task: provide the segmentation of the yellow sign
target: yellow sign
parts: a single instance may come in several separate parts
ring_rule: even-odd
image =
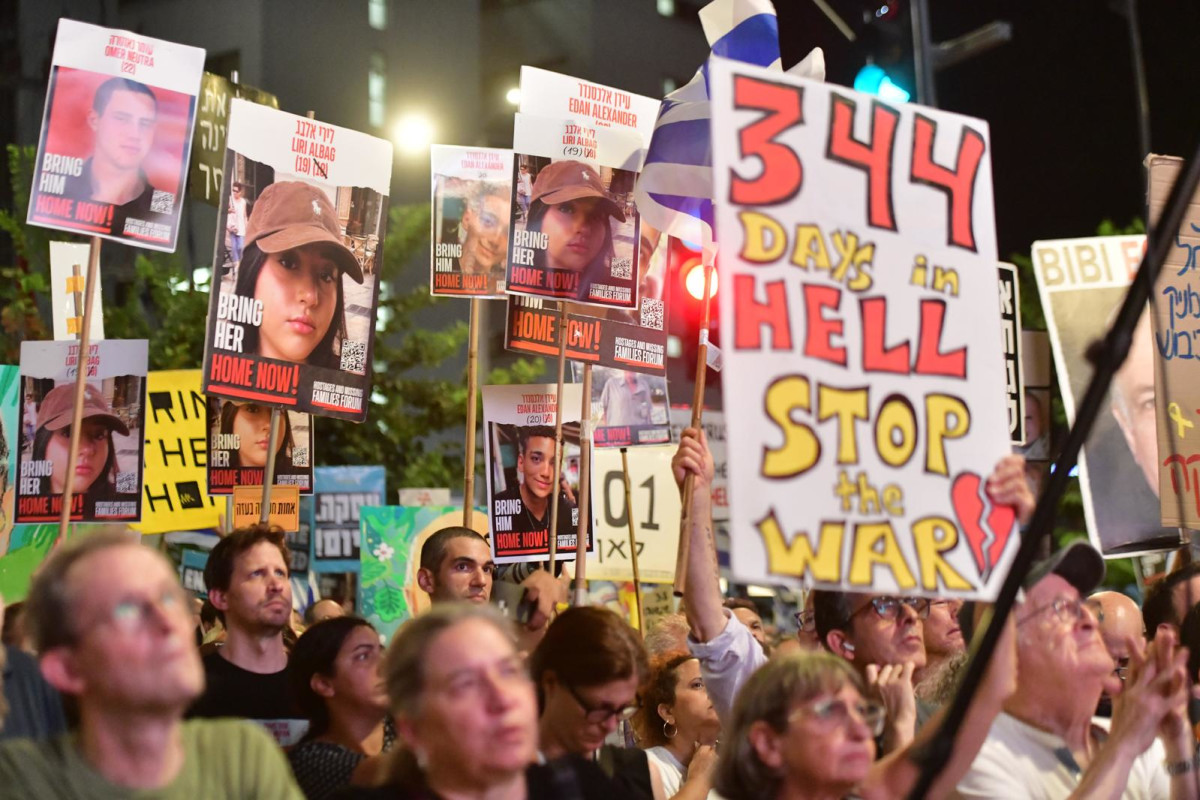
[[[200,392],[201,370],[150,371],[147,378],[142,521],[134,527],[144,534],[197,530],[218,527],[219,506],[207,493],[207,453],[206,444],[207,428],[205,396]]]
[[[271,489],[270,501],[271,505],[269,522],[287,532],[295,532],[299,530],[299,487],[294,485],[273,485]],[[235,529],[249,526],[260,522],[262,503],[262,486],[234,486],[233,491],[233,525]]]

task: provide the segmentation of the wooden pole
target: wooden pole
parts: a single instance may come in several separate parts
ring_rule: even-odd
[[[563,448],[562,428],[563,418],[563,408],[561,400],[563,391],[566,356],[566,326],[567,322],[566,301],[560,301],[558,326],[559,344],[557,371],[555,440],[556,444],[552,488],[550,517],[548,534],[549,552],[549,568],[551,575],[555,573],[555,562],[557,551],[557,521],[558,517]]]
[[[276,469],[277,452],[279,445],[279,430],[282,412],[278,407],[273,407],[271,411],[267,462],[264,470],[260,516],[260,523],[269,523],[270,513],[270,493]]]
[[[646,629],[643,613],[643,597],[641,585],[634,516],[632,501],[631,483],[628,466],[627,447],[620,448],[624,483],[625,505],[629,531],[630,554],[638,623],[637,628],[644,636]]]
[[[705,262],[704,273],[703,312],[692,402],[690,427],[699,428],[702,418],[703,402],[707,365],[708,342],[710,318],[710,291],[713,266]],[[683,596],[686,588],[688,559],[690,550],[691,526],[691,507],[694,490],[694,474],[688,473],[684,481],[682,514],[673,592],[677,596]]]
[[[79,352],[76,362],[76,374],[73,413],[60,520],[59,543],[65,541],[68,535],[73,495],[75,470],[77,464],[82,422],[90,341],[90,322],[93,311],[94,285],[97,279],[101,245],[101,238],[93,236],[91,240],[87,275],[83,291],[84,300],[83,313],[78,334]]]
[[[466,434],[464,477],[463,527],[471,527],[474,490],[476,455],[476,434],[477,416],[476,412],[478,385],[478,358],[479,322],[482,300],[476,297],[471,299],[470,306],[468,351],[467,358],[467,389]]]
[[[583,365],[582,388],[582,402],[580,436],[580,492],[578,500],[579,524],[577,533],[573,605],[580,606],[585,605],[586,589],[586,574],[588,533],[591,528],[590,495],[592,448],[591,409],[592,364],[588,362]]]

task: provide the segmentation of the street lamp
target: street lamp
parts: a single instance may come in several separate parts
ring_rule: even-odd
[[[508,103],[514,106],[519,106],[521,98],[521,90],[517,87],[512,87],[507,92],[505,96]]]
[[[417,155],[427,152],[434,137],[434,124],[425,114],[414,112],[402,116],[397,122],[393,130],[393,140],[402,153],[412,155]]]

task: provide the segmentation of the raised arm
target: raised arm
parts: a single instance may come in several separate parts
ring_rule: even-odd
[[[693,637],[700,642],[707,642],[721,633],[727,624],[719,582],[718,562],[711,513],[711,488],[714,472],[714,462],[703,431],[692,428],[683,430],[679,447],[671,463],[675,479],[681,490],[686,476],[691,473],[694,481],[689,519],[689,530],[680,533],[691,537],[687,566],[687,581],[683,599],[685,612]]]

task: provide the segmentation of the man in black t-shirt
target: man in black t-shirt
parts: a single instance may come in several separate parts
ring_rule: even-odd
[[[244,717],[263,725],[283,747],[297,743],[309,725],[293,706],[288,687],[287,656],[282,634],[290,620],[292,605],[288,566],[289,555],[282,530],[261,524],[232,532],[214,547],[204,570],[209,599],[220,615],[226,629],[226,645],[203,659],[208,688],[188,713],[193,717]]]

